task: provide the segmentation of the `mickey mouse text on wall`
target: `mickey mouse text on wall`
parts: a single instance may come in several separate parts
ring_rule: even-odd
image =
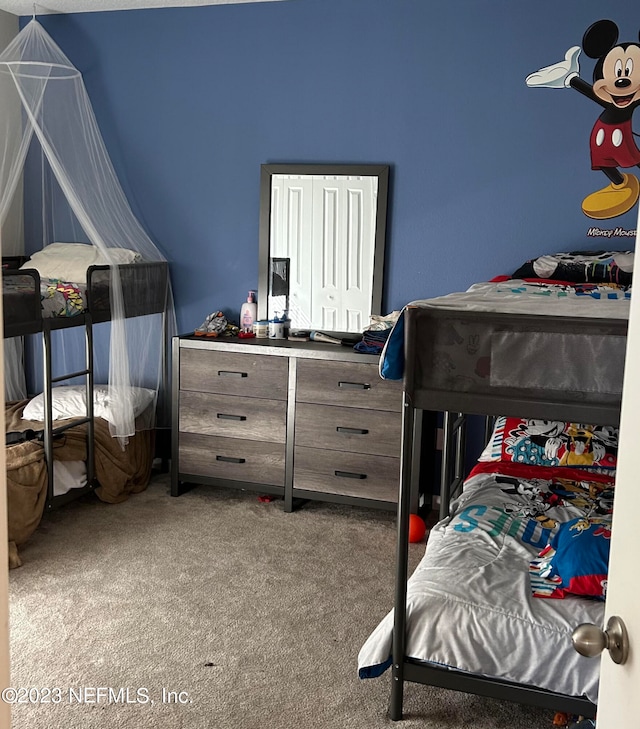
[[[640,102],[640,44],[633,42],[618,43],[618,27],[612,20],[599,20],[587,29],[582,40],[582,48],[575,46],[566,51],[564,60],[541,69],[525,78],[529,87],[573,88],[603,108],[592,130],[590,138],[591,167],[604,173],[610,182],[607,186],[588,195],[582,202],[582,211],[590,218],[601,220],[613,218],[631,210],[640,197],[640,184],[636,175],[619,170],[640,166],[640,151],[635,142],[632,127],[632,114]],[[590,58],[596,59],[592,85],[581,78],[578,60],[582,50]]]

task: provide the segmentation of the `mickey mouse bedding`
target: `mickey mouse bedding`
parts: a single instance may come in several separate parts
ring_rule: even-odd
[[[580,622],[602,624],[606,589],[608,556],[617,451],[617,429],[585,424],[506,418],[499,418],[487,448],[465,482],[462,494],[451,503],[450,514],[430,531],[425,554],[407,584],[407,656],[428,663],[533,686],[573,696],[585,696],[595,704],[598,695],[599,661],[582,657],[572,648],[571,633]],[[358,654],[360,678],[379,677],[391,664],[393,615],[390,611],[367,640]]]

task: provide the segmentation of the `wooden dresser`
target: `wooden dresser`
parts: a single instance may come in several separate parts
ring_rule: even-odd
[[[192,483],[237,487],[283,497],[286,511],[291,511],[299,499],[311,499],[395,509],[397,505],[401,455],[402,383],[382,380],[378,373],[378,356],[356,353],[352,348],[320,343],[262,339],[207,339],[183,335],[173,340],[173,390],[172,495],[180,495],[183,484]],[[414,489],[412,511],[418,510],[420,495],[418,465],[420,459],[412,456]]]

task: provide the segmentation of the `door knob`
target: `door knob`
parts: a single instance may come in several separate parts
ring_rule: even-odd
[[[629,645],[628,634],[623,620],[615,615],[608,619],[607,627],[604,631],[597,626],[589,623],[584,623],[577,626],[572,633],[572,642],[576,651],[585,657],[594,657],[600,654],[604,648],[608,649],[612,660],[617,664],[624,664],[628,656]]]

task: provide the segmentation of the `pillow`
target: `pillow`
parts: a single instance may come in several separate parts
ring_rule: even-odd
[[[496,421],[492,436],[478,460],[484,462],[493,461],[519,463],[526,465],[551,466],[564,466],[580,468],[615,469],[617,464],[618,428],[611,426],[600,426],[587,424],[516,418],[508,418],[501,416]]]
[[[59,386],[52,389],[52,414],[53,420],[86,416],[85,386]],[[94,385],[94,416],[103,418],[113,424],[114,420],[108,385]],[[154,390],[143,388],[130,387],[127,394],[131,399],[134,417],[138,416],[150,405],[156,394]],[[44,421],[44,402],[43,393],[31,399],[24,409],[22,417],[27,420]]]
[[[82,243],[52,243],[32,255],[28,261],[20,267],[37,269],[41,278],[62,280],[79,284],[87,284],[87,268],[92,265],[123,264],[139,261],[141,257],[137,252],[121,248],[109,248],[108,258],[96,247],[90,244]]]
[[[530,565],[531,586],[535,597],[563,598],[569,595],[577,595],[602,600],[606,599],[611,532],[609,519],[588,519],[583,517],[562,523],[550,543]]]
[[[511,275],[513,279],[529,279],[534,278],[580,283],[610,283],[625,286],[630,286],[632,282],[634,251],[601,251],[583,252],[574,252],[545,255],[528,260]]]

